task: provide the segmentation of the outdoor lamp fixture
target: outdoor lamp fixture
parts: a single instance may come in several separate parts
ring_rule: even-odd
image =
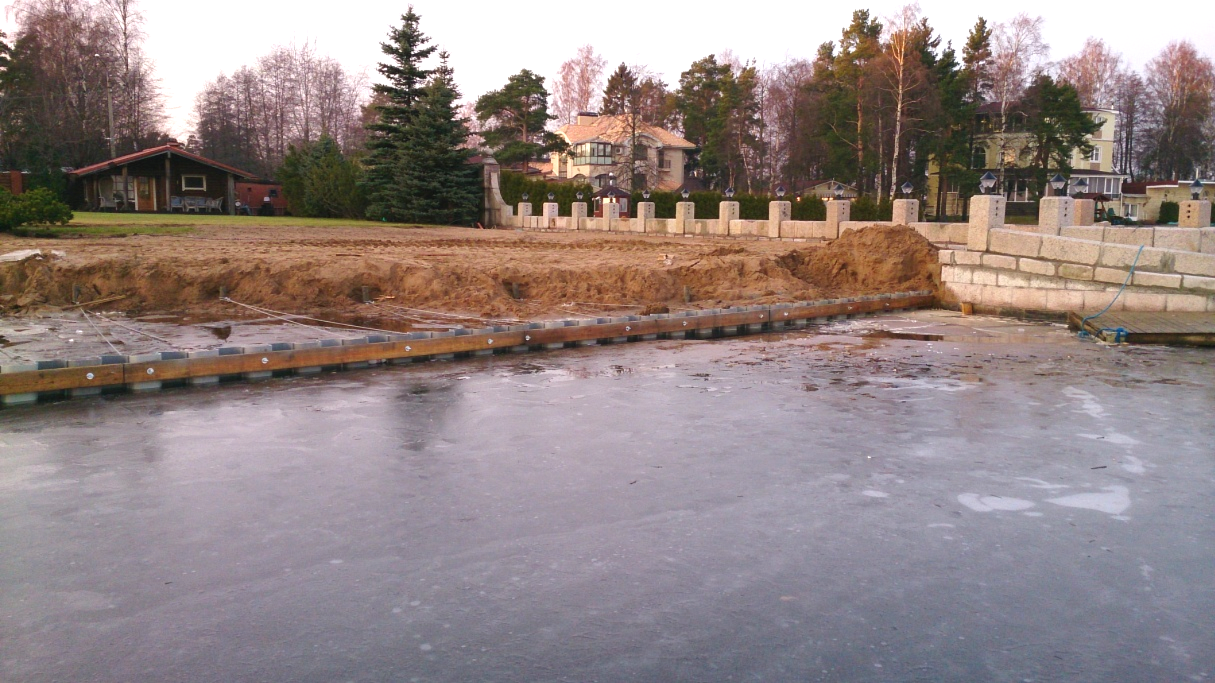
[[[988,170],[980,179],[980,186],[983,194],[989,194],[996,184],[998,178]]]
[[[1061,174],[1056,174],[1049,182],[1050,186],[1054,189],[1056,196],[1062,196],[1061,192],[1068,182]]]
[[[642,193],[643,198],[648,201],[650,199],[651,195],[650,191],[648,189],[644,189]]]
[[[584,193],[580,191],[576,193],[576,196],[577,200],[582,201],[584,198]]]
[[[1072,196],[1078,198],[1082,195],[1087,192],[1089,184],[1086,178],[1080,178],[1074,185],[1076,191]]]
[[[551,192],[547,194],[547,198],[551,203],[555,198],[555,194]]]
[[[776,189],[776,196],[783,199],[786,194],[786,189],[783,185],[779,185]]]
[[[528,193],[523,193],[521,197],[523,202],[528,202],[530,197]]]
[[[727,199],[732,199],[735,195],[735,191],[733,187],[727,187],[724,193]]]
[[[836,183],[833,189],[833,194],[835,199],[839,200],[843,199],[845,193],[845,189],[843,185],[839,183]]]
[[[1193,200],[1199,200],[1201,196],[1203,188],[1203,184],[1200,180],[1196,179],[1190,186],[1191,194]]]
[[[687,200],[690,196],[690,192],[686,188],[682,190],[681,195],[684,200]]]
[[[614,173],[610,173],[608,177],[609,185],[611,186],[615,186],[616,176]]]
[[[915,187],[908,181],[901,186],[901,190],[904,195],[909,198],[911,194]]]

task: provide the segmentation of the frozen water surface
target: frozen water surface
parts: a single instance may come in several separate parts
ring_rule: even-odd
[[[1203,681],[1215,676],[1214,372],[1208,350],[1107,349],[1071,341],[1056,327],[1028,326],[1040,339],[969,342],[962,322],[926,315],[889,321],[933,335],[932,342],[869,338],[853,323],[830,336],[801,333],[711,342],[667,342],[463,361],[60,403],[0,411],[0,681],[43,681]],[[1002,335],[1024,334],[1027,324],[986,320]]]

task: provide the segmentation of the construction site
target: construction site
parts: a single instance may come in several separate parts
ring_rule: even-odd
[[[833,236],[781,232],[798,226],[701,221],[702,234],[611,219],[589,225],[515,216],[497,230],[398,226],[173,224],[160,233],[51,239],[0,236],[1,468],[6,555],[2,676],[6,680],[388,680],[407,667],[411,680],[1202,680],[1215,673],[1209,459],[1211,394],[1205,286],[1205,231],[1135,233],[1161,246],[1105,241],[1104,226],[1005,226],[997,208],[965,225],[835,223]],[[1121,344],[1094,313],[1153,316],[1167,346]]]

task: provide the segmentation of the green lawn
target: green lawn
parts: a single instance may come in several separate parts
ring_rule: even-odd
[[[369,227],[373,226],[406,228],[419,227],[430,227],[411,224],[377,222],[343,219],[212,215],[204,214],[153,214],[90,212],[75,212],[73,220],[67,226],[25,227],[14,232],[31,237],[47,236],[60,237],[99,237],[111,236],[185,234],[205,226],[265,227]]]

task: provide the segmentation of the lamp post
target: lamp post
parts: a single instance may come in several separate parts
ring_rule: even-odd
[[[735,191],[732,186],[726,188],[725,193],[724,193],[727,199],[731,199],[735,196]]]
[[[690,196],[690,191],[686,188],[681,191],[681,197],[686,201]]]
[[[783,185],[779,185],[776,189],[776,195],[779,199],[783,199],[786,194],[786,189]]]
[[[647,201],[651,198],[651,194],[649,189],[644,189],[642,193],[643,199]]]
[[[555,194],[551,192],[547,193],[547,198],[549,202],[553,202],[555,199]]]
[[[576,197],[578,201],[582,201],[584,197],[584,193],[580,191],[576,193]]]
[[[1081,178],[1074,184],[1075,190],[1073,194],[1073,198],[1078,198],[1087,192],[1089,183],[1086,178]]]
[[[840,183],[837,182],[833,188],[833,195],[836,201],[844,199],[845,190],[844,186]]]
[[[1190,188],[1192,199],[1196,201],[1200,199],[1202,194],[1203,188],[1203,184],[1200,180],[1196,179],[1190,186]]]
[[[996,184],[998,178],[988,170],[980,179],[980,187],[983,195],[989,194]]]
[[[905,197],[909,199],[911,194],[915,187],[907,180],[900,188]]]
[[[107,94],[109,133],[110,153],[112,159],[117,157],[116,146],[116,139],[114,133],[114,118],[112,92],[108,64],[103,63],[103,69],[105,74]],[[95,54],[95,58],[101,60],[102,56],[99,54]]]
[[[1067,183],[1067,181],[1062,175],[1057,173],[1049,182],[1050,187],[1054,190],[1056,196],[1064,196],[1062,192]]]

